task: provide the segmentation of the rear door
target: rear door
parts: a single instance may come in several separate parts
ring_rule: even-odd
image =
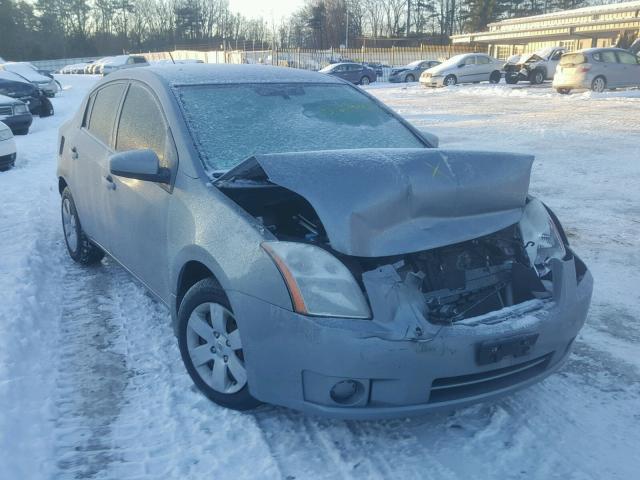
[[[476,55],[476,76],[473,81],[489,81],[490,75],[495,69],[491,58],[485,55]]]
[[[109,239],[109,231],[114,221],[107,202],[112,183],[109,172],[108,159],[113,152],[115,119],[126,87],[125,82],[112,82],[92,93],[87,104],[81,127],[73,137],[68,139],[72,164],[70,184],[83,230],[106,250],[110,250]]]
[[[347,65],[348,76],[348,80],[354,83],[359,83],[363,75],[363,71],[364,69],[362,65],[354,64]]]
[[[624,70],[623,65],[619,63],[615,51],[611,50],[604,50],[600,52],[602,74],[605,78],[607,83],[607,87],[617,87],[623,85],[624,81]]]
[[[634,55],[627,52],[617,51],[616,54],[622,70],[621,73],[621,82],[620,86],[640,86],[640,59]]]
[[[167,226],[169,203],[171,196],[171,186],[167,185],[113,176],[115,188],[110,192],[109,201],[118,225],[111,232],[112,254],[128,269],[146,284],[156,295],[166,300],[168,291]],[[151,149],[157,154],[162,167],[171,168],[174,177],[177,166],[177,153],[168,126],[165,115],[154,93],[142,83],[134,82],[130,86],[126,94],[118,122],[116,138],[116,151],[121,152],[140,149]]]

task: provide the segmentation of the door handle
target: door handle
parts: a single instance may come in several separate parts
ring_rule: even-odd
[[[71,153],[71,158],[75,160],[79,158],[79,156],[77,148],[75,146],[71,148],[72,155]]]
[[[103,183],[107,189],[111,190],[115,190],[116,189],[116,185],[111,175],[106,175],[108,176],[103,177]]]

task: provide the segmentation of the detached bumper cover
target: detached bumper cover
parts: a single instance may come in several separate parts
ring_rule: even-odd
[[[237,292],[228,292],[242,332],[251,332],[243,338],[250,390],[257,399],[311,413],[338,418],[373,419],[417,415],[440,409],[451,409],[467,404],[498,397],[541,380],[557,369],[567,357],[572,343],[584,323],[592,294],[593,280],[588,270],[577,282],[575,261],[571,259],[564,261],[553,260],[554,290],[552,300],[535,300],[450,326],[428,324],[418,340],[410,334],[380,330],[381,321],[305,317]],[[494,363],[484,364],[478,360],[478,346],[496,341],[521,336],[536,336],[536,341],[526,354],[519,356],[508,355]],[[329,393],[338,382],[356,384],[360,390],[345,406]]]
[[[12,131],[20,130],[31,126],[34,117],[30,114],[17,115],[9,117],[3,118],[2,117],[1,121],[11,128]]]

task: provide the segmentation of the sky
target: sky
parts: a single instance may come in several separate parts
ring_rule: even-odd
[[[278,19],[288,16],[303,5],[303,0],[229,0],[229,5],[231,10],[239,13],[248,18],[254,18],[263,17],[265,20]]]

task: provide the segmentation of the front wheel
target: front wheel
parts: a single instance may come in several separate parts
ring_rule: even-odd
[[[361,78],[360,84],[363,85],[368,85],[370,84],[370,80],[368,76],[365,76]]]
[[[530,83],[536,85],[541,84],[544,82],[545,76],[544,72],[540,70],[534,70],[530,75]]]
[[[571,91],[571,89],[565,88],[557,88],[556,91],[561,94],[566,95],[570,93]]]
[[[68,187],[65,187],[62,196],[61,208],[63,231],[67,250],[70,256],[74,261],[83,265],[89,265],[99,262],[104,256],[104,252],[97,246],[90,241],[83,231],[81,225],[73,198]]]
[[[213,279],[208,278],[198,282],[188,290],[180,306],[178,314],[178,342],[183,362],[192,380],[201,392],[211,400],[219,405],[236,410],[249,410],[261,404],[248,393],[247,373],[239,328],[228,300],[224,292]]]
[[[601,76],[597,76],[593,81],[591,86],[591,90],[598,93],[602,93],[606,88],[607,83],[605,78]]]
[[[411,74],[408,74],[405,78],[405,82],[410,83],[408,82],[413,82],[415,81],[415,77]]]
[[[443,85],[446,86],[455,86],[457,83],[457,78],[454,76],[456,75],[450,75],[446,76],[443,82]]]
[[[489,82],[492,84],[497,84],[500,82],[501,78],[501,73],[499,71],[495,71],[490,74]]]

